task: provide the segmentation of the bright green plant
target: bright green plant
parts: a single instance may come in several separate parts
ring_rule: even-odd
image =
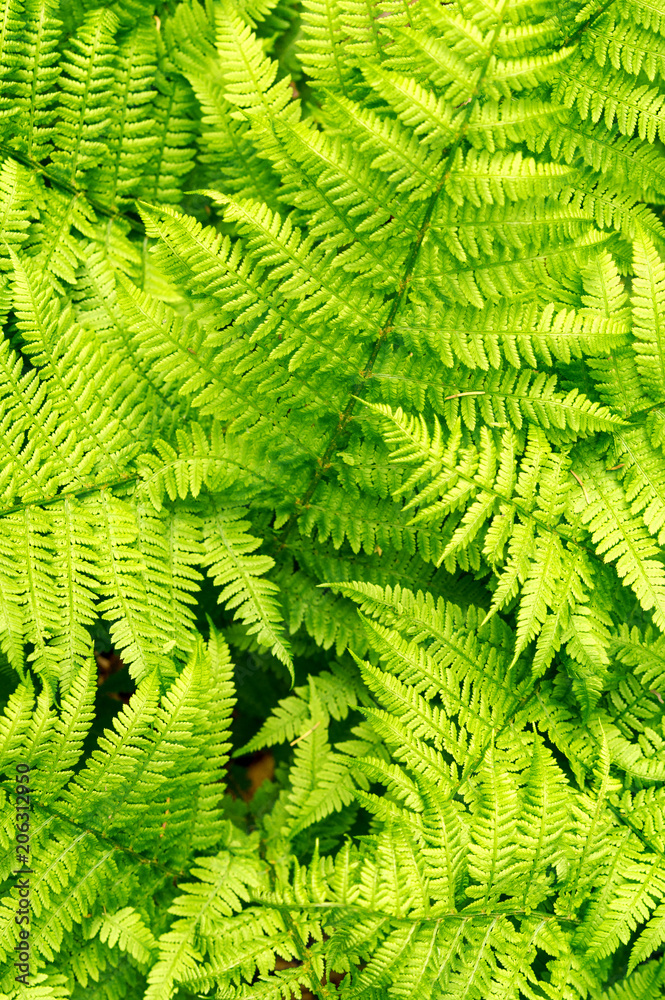
[[[665,234],[665,15],[654,0],[220,0],[116,0],[2,0],[0,31],[0,793],[0,992],[7,1000],[225,998],[351,1000],[651,1000],[665,993]],[[131,698],[109,715],[96,691],[95,649],[120,653]],[[236,759],[272,746],[278,770],[247,803],[235,795]],[[17,836],[29,827],[29,974],[21,978]],[[17,821],[16,773],[28,774],[32,811]]]

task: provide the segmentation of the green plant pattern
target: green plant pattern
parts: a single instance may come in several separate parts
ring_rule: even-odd
[[[665,17],[657,0],[148,0],[4,0],[0,4],[0,951],[2,1000],[167,1000],[200,996],[234,1000],[654,1000],[665,993]],[[16,979],[15,765],[30,765],[30,983]],[[101,717],[94,648],[121,656],[131,697]],[[271,747],[278,767],[251,799],[236,794],[234,762]]]

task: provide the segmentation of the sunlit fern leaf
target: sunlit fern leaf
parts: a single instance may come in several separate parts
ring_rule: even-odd
[[[94,687],[96,671],[93,658],[89,656],[87,661],[73,679],[68,692],[62,702],[60,712],[50,741],[46,748],[47,752],[40,762],[39,790],[44,804],[54,801],[73,773],[73,767],[80,758],[84,739],[94,717]]]
[[[343,26],[343,13],[339,5],[327,0],[305,0],[302,18],[302,36],[299,42],[299,58],[314,86],[320,88],[330,87],[343,94],[352,87],[353,72],[351,68],[343,57],[343,49],[345,37]]]
[[[663,342],[664,333],[661,327],[663,311],[665,307],[665,266],[656,249],[645,235],[635,240],[634,251],[634,273],[632,302],[634,322],[633,329],[635,336],[634,346],[638,368],[644,388],[656,402],[665,398],[665,346]]]
[[[634,515],[614,475],[606,470],[602,462],[584,457],[584,465],[580,464],[578,474],[585,484],[586,496],[581,494],[577,500],[582,522],[587,526],[597,553],[607,562],[614,562],[619,576],[635,593],[644,609],[653,613],[654,621],[661,630],[665,630],[665,572],[658,558],[658,549],[639,516]]]
[[[193,651],[195,614],[192,608],[203,577],[196,567],[200,564],[203,554],[199,524],[185,504],[156,513],[152,504],[138,504],[136,508],[138,529],[138,545],[143,557],[146,569],[146,591],[149,618],[156,631],[155,640],[163,652],[169,652],[180,659]]]
[[[119,200],[134,196],[140,191],[145,164],[154,158],[160,138],[164,146],[168,140],[167,136],[161,137],[150,113],[155,91],[153,87],[157,67],[156,33],[154,23],[141,23],[121,41],[114,63],[114,78],[111,84],[113,96],[111,121],[104,127],[105,136],[108,140],[108,149],[97,177],[91,178],[89,189],[91,195],[106,204],[113,205]]]
[[[294,761],[289,772],[290,791],[285,797],[286,823],[278,832],[280,837],[292,838],[313,824],[319,822],[351,802],[353,797],[353,785],[348,772],[345,758],[333,751],[328,740],[326,721],[315,687],[309,696],[309,715],[299,724]]]
[[[88,629],[97,619],[96,600],[96,589],[98,569],[96,538],[90,510],[74,499],[66,498],[61,505],[51,508],[49,523],[57,570],[55,580],[60,622],[59,632],[50,641],[50,646],[56,651],[59,658],[59,685],[62,693],[68,692],[78,672],[89,661],[91,653],[91,641]]]
[[[89,12],[71,44],[61,65],[60,90],[57,95],[58,122],[54,130],[54,144],[56,148],[52,155],[52,161],[61,176],[74,183],[102,157],[107,147],[106,131],[110,123],[107,95],[113,92],[114,74],[114,62],[117,50],[114,35],[118,25],[117,17],[108,9]]]
[[[30,174],[22,168],[16,160],[7,157],[3,162],[0,174],[0,241],[0,256],[5,257],[4,244],[5,242],[15,250],[19,249],[27,239],[37,189]],[[3,269],[7,269],[12,265],[5,260]]]
[[[163,679],[173,678],[172,657],[165,651],[156,626],[151,620],[145,576],[146,569],[143,554],[135,544],[139,531],[135,508],[129,503],[103,493],[100,497],[87,504],[96,530],[99,564],[99,588],[104,598],[99,607],[100,613],[111,623],[111,639],[130,667],[130,672],[137,682],[151,675],[156,667]]]
[[[646,29],[651,30],[655,33],[665,34],[665,20],[663,17],[663,12],[659,10],[651,0],[618,0],[617,7],[623,19],[632,19]]]
[[[616,122],[621,133],[631,137],[636,130],[641,139],[653,143],[665,128],[665,116],[662,109],[663,100],[657,89],[644,84],[635,88],[635,82],[629,76],[618,73],[603,72],[600,67],[579,58],[568,63],[560,78],[556,98],[569,107],[576,106],[581,116],[596,123],[602,116],[608,130]]]
[[[235,751],[235,756],[240,756],[271,745],[295,739],[310,714],[309,704],[312,693],[317,697],[319,709],[324,726],[328,724],[328,718],[339,720],[346,718],[351,710],[368,701],[368,695],[356,672],[345,663],[339,662],[333,665],[331,670],[311,678],[310,685],[295,687],[294,694],[282,699],[256,735],[243,747]]]
[[[193,121],[190,126],[195,135],[199,149],[198,162],[206,166],[203,177],[215,184],[222,174],[226,191],[259,198],[273,209],[277,207],[274,189],[274,179],[269,165],[259,157],[247,134],[248,123],[232,117],[234,107],[225,96],[226,78],[225,65],[214,45],[213,27],[197,4],[189,5],[181,4],[165,26],[170,58],[186,79],[196,98],[191,110],[197,111],[197,102],[202,116],[200,129]],[[176,79],[172,85],[177,87],[180,82]]]
[[[184,81],[166,67],[158,66],[155,84],[158,92],[153,98],[151,109],[157,133],[157,141],[147,164],[142,163],[143,168],[140,191],[142,197],[153,203],[177,203],[180,199],[183,184],[193,165],[192,141],[196,133],[195,106],[192,93]]]
[[[257,858],[250,856],[245,847],[244,853],[236,854],[223,849],[213,856],[199,859],[198,865],[191,867],[191,874],[197,880],[180,884],[185,891],[172,903],[172,911],[177,918],[171,929],[158,939],[159,959],[149,972],[145,1000],[159,1000],[172,996],[175,982],[196,971],[202,961],[196,947],[197,938],[209,934],[216,921],[238,911],[248,896],[248,888],[257,886],[262,881]],[[229,847],[233,848],[233,837],[228,835]]]
[[[132,907],[126,907],[111,914],[106,914],[104,918],[100,917],[96,918],[89,930],[90,935],[96,934],[103,943],[108,943],[112,947],[116,945],[124,952],[128,953],[140,967],[146,967],[150,962],[156,949],[156,942],[152,933],[137,910]]]
[[[3,0],[0,5],[0,313],[0,691],[1,813],[0,992],[13,1000],[26,991],[14,980],[17,937],[12,784],[16,765],[30,766],[31,991],[45,1000],[216,994],[229,1000],[337,995],[358,1000],[542,997],[647,1000],[662,994],[664,601],[665,435],[659,353],[665,176],[661,153],[665,20],[656,0],[470,0],[458,2],[235,0],[119,0],[105,10],[89,0]],[[246,757],[263,746],[279,747],[260,760],[275,773],[256,790],[245,787]],[[96,691],[92,636],[127,665],[109,677],[104,657]],[[285,697],[291,665],[297,689]]]
[[[663,687],[665,680],[665,640],[650,626],[644,635],[636,626],[630,628],[624,624],[620,628],[612,644],[613,651],[620,661],[635,668],[635,672],[640,678],[645,687],[654,688],[658,691]]]
[[[223,587],[217,600],[235,613],[248,629],[250,635],[255,634],[262,645],[267,645],[278,659],[292,672],[292,662],[288,642],[283,634],[282,618],[277,598],[278,588],[273,582],[264,578],[275,562],[266,555],[250,555],[261,544],[260,540],[248,533],[249,522],[242,519],[245,510],[241,508],[226,508],[212,501],[203,525],[204,563],[217,586]]]
[[[12,693],[0,719],[0,759],[4,768],[11,761],[17,758],[34,709],[34,691],[29,683],[21,683]]]
[[[296,120],[300,117],[299,102],[294,102],[288,79],[276,79],[278,68],[276,61],[266,58],[259,41],[230,7],[219,6],[216,11],[215,26],[215,42],[223,64],[233,65],[234,69],[226,72],[225,98],[233,105],[240,109],[231,115],[240,120],[253,114],[262,114]]]
[[[643,69],[650,82],[658,75],[662,78],[665,76],[665,41],[646,26],[637,25],[609,10],[593,22],[582,41],[581,48],[585,56],[593,55],[600,66],[604,66],[609,62],[617,70],[622,68],[628,73],[637,77]]]
[[[425,364],[396,351],[393,356],[373,371],[372,378],[377,380],[380,395],[393,406],[423,409],[427,401],[451,428],[459,418],[473,431],[479,424],[497,427],[514,426],[519,430],[527,423],[534,423],[544,428],[552,439],[562,442],[570,432],[577,437],[598,430],[608,430],[619,421],[609,410],[594,403],[573,389],[565,394],[557,390],[556,376],[543,373],[535,375],[528,371],[482,374],[457,367],[452,374],[439,375],[438,367],[430,361]]]
[[[20,152],[39,160],[50,153],[55,121],[55,89],[62,68],[58,65],[58,45],[61,35],[61,23],[57,16],[57,5],[50,0],[37,0],[23,5],[8,3],[6,7],[7,21],[6,41],[2,57],[2,104],[17,107],[21,127],[17,135]]]
[[[11,250],[15,284],[15,306],[23,339],[23,349],[36,367],[50,405],[56,413],[66,411],[73,416],[76,427],[70,432],[71,450],[76,457],[78,478],[88,476],[93,469],[118,477],[123,471],[122,454],[134,450],[136,444],[131,444],[126,431],[117,419],[109,420],[95,389],[94,380],[86,377],[86,367],[101,376],[90,335],[72,322],[71,307],[66,304],[61,312],[59,303],[31,260],[19,260]],[[74,355],[82,362],[79,367],[71,365]],[[44,429],[38,420],[35,431],[44,435]],[[109,358],[106,363],[109,370],[112,363]]]

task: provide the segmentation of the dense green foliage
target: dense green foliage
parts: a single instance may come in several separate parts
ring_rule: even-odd
[[[0,16],[0,499],[0,994],[8,1000],[225,998],[351,1000],[651,1000],[665,993],[665,231],[665,17],[657,0],[204,0],[116,0],[3,0]],[[30,986],[16,980],[15,765],[30,764]],[[250,753],[272,746],[278,769],[251,799],[239,797]],[[127,668],[98,689],[94,650],[118,652]]]

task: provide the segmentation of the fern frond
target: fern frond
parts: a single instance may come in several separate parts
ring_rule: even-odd
[[[128,502],[103,494],[90,510],[97,530],[101,582],[100,591],[105,598],[99,606],[100,613],[112,623],[111,634],[114,645],[121,650],[137,682],[151,675],[155,669],[166,678],[173,677],[171,662],[159,641],[159,633],[151,620],[145,576],[145,564],[143,553],[134,546],[139,534],[136,512]]]
[[[390,405],[422,409],[426,400],[435,412],[441,414],[451,429],[459,419],[473,431],[479,424],[490,427],[513,426],[520,430],[526,422],[533,422],[548,431],[555,440],[562,441],[569,435],[577,438],[597,430],[609,430],[618,423],[617,417],[604,407],[592,402],[574,389],[565,394],[556,391],[556,376],[512,371],[492,372],[488,375],[468,372],[459,367],[453,378],[443,379],[438,373],[436,365],[419,363],[399,351],[372,372],[372,378],[378,381],[381,394]]]
[[[665,266],[655,247],[648,238],[644,236],[634,242],[634,270],[632,305],[633,309],[636,359],[642,382],[646,390],[656,401],[660,401],[665,393],[665,359],[660,326],[665,294]]]
[[[216,46],[223,63],[232,67],[225,75],[225,97],[233,105],[241,109],[232,115],[239,118],[259,114],[277,118],[284,117],[288,120],[299,118],[299,108],[296,102],[291,103],[293,96],[287,79],[276,80],[278,65],[264,55],[260,44],[251,31],[230,8],[219,6],[216,11]]]
[[[89,193],[105,205],[114,205],[118,199],[134,196],[140,192],[145,164],[155,156],[158,139],[156,124],[147,110],[154,98],[153,86],[157,67],[155,30],[153,25],[140,24],[122,40],[113,64],[114,78],[111,85],[113,96],[111,121],[104,125],[104,138],[108,145],[102,168],[88,186]],[[91,106],[87,103],[87,115]],[[95,65],[99,57],[95,54]]]
[[[107,146],[106,135],[110,122],[106,95],[113,92],[116,51],[115,35],[118,25],[117,17],[109,10],[98,10],[88,14],[66,52],[61,67],[59,103],[59,120],[54,132],[55,149],[50,159],[65,179],[74,183],[105,154]]]
[[[580,498],[578,503],[582,523],[587,526],[598,554],[607,562],[615,562],[618,575],[633,589],[642,607],[648,611],[653,610],[654,620],[661,630],[665,630],[665,572],[658,558],[658,550],[641,519],[632,514],[623,492],[615,479],[598,460],[585,459],[578,473],[585,482],[587,499]]]
[[[353,785],[343,756],[334,753],[328,743],[325,718],[315,689],[312,689],[309,700],[309,714],[298,727],[300,731],[297,739],[294,760],[289,772],[290,789],[285,801],[286,823],[279,831],[279,836],[292,838],[313,824],[319,822],[351,802],[353,797]]]
[[[292,663],[289,645],[283,634],[280,609],[275,596],[279,590],[273,582],[262,578],[275,564],[269,556],[250,555],[260,544],[260,540],[247,533],[248,521],[242,520],[244,510],[211,505],[203,526],[204,563],[217,586],[223,587],[218,600],[236,613],[251,635],[255,633],[260,644],[269,646],[276,657],[292,672]]]
[[[19,756],[21,747],[34,709],[34,691],[29,683],[22,682],[11,694],[0,718],[0,761],[5,769],[11,761]]]
[[[181,197],[182,187],[193,166],[193,157],[192,141],[196,132],[195,107],[191,92],[183,80],[173,74],[164,73],[158,66],[155,82],[157,93],[152,102],[151,109],[155,125],[156,139],[148,164],[142,163],[141,196],[152,203],[177,203]]]
[[[247,851],[235,856],[226,849],[211,857],[199,859],[198,865],[192,867],[191,874],[198,880],[181,884],[184,893],[173,901],[171,912],[178,917],[171,929],[158,939],[159,959],[149,972],[145,1000],[158,1000],[172,995],[174,984],[195,972],[202,958],[194,943],[198,936],[213,937],[215,924],[239,909],[242,901],[248,899],[248,886],[256,887],[262,880],[256,859],[250,857]]]
[[[600,67],[609,63],[617,70],[622,69],[635,77],[639,76],[642,69],[651,82],[658,75],[665,79],[665,42],[647,25],[632,24],[625,19],[611,12],[607,12],[596,19],[585,34],[581,47],[585,56],[593,56]]]
[[[663,98],[658,89],[651,87],[647,84],[637,87],[632,79],[621,74],[603,72],[600,67],[578,59],[569,63],[563,72],[554,97],[571,109],[574,105],[582,118],[588,118],[595,123],[603,116],[606,127],[610,129],[615,123],[622,134],[632,136],[636,130],[641,139],[653,143],[657,137],[662,137],[665,121],[662,110]]]
[[[96,467],[108,478],[109,474],[119,477],[124,473],[122,458],[135,449],[118,420],[109,420],[95,391],[93,373],[99,378],[104,370],[110,368],[110,359],[103,366],[95,356],[90,337],[72,322],[71,311],[67,306],[61,313],[47,283],[41,280],[32,261],[18,259],[10,249],[15,275],[15,300],[19,326],[23,334],[24,348],[34,366],[40,366],[40,377],[55,412],[67,411],[74,416],[75,429],[70,432],[76,443],[69,446],[80,476],[87,476]],[[86,359],[81,365],[73,366],[72,359],[81,356]]]
[[[117,945],[123,951],[128,953],[138,965],[144,967],[149,965],[156,947],[156,941],[149,928],[145,924],[140,913],[132,907],[126,907],[112,914],[107,914],[104,918],[98,917],[92,924],[89,930],[90,935],[96,934],[102,942],[108,943],[110,947]]]
[[[350,710],[367,701],[367,694],[355,671],[345,664],[339,662],[332,665],[332,669],[311,678],[308,686],[295,687],[293,695],[281,700],[271,716],[266,720],[257,734],[244,746],[235,752],[234,756],[238,757],[281,742],[292,741],[300,730],[305,731],[304,724],[310,713],[309,697],[313,692],[318,700],[319,717],[323,720],[319,724],[327,725],[330,717],[336,720],[346,719]]]
[[[9,80],[3,80],[3,104],[10,100],[18,105],[19,120],[23,126],[17,133],[19,151],[38,161],[50,153],[55,120],[54,95],[61,68],[58,64],[58,47],[62,32],[61,22],[56,15],[57,7],[51,0],[39,0],[29,3],[19,20],[17,7],[8,6],[7,40],[3,60],[3,71],[9,70]]]

